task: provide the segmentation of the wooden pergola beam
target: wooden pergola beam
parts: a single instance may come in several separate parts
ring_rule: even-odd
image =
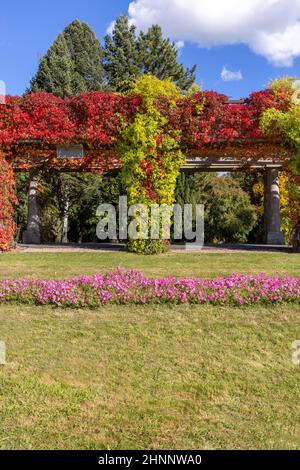
[[[182,168],[182,170],[195,172],[198,171],[236,171],[241,170],[254,169],[261,170],[267,168],[275,168],[279,170],[283,168],[287,165],[287,160],[280,160],[278,161],[270,159],[258,159],[254,158],[245,160],[246,159],[240,159],[227,157],[223,158],[210,156],[211,157],[201,157],[195,158],[187,157],[185,165]]]

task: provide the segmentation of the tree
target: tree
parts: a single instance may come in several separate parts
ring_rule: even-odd
[[[82,92],[95,91],[105,88],[104,79],[104,71],[102,63],[103,51],[99,41],[90,27],[85,23],[75,20],[65,28],[65,29],[56,39],[45,56],[41,59],[38,71],[36,75],[31,82],[30,91],[37,92],[48,92],[60,97],[70,97]],[[59,211],[61,215],[61,233],[60,242],[67,242],[68,224],[68,217],[72,196],[71,192],[73,187],[70,183],[71,177],[65,174],[56,174],[57,184],[53,186],[53,190],[59,190],[60,196],[58,199]],[[81,187],[85,186],[87,178],[80,176],[77,178],[81,180]],[[52,215],[55,211],[52,206]]]
[[[174,42],[163,38],[161,27],[157,25],[153,25],[146,33],[141,32],[137,42],[137,47],[139,52],[139,56],[142,63],[142,72],[145,74],[151,74],[162,80],[171,80],[183,90],[187,90],[195,83],[195,74],[196,64],[190,69],[184,70],[183,65],[178,63],[178,50]]]
[[[100,90],[104,88],[104,71],[102,63],[103,57],[103,50],[99,41],[90,27],[85,23],[81,23],[77,19],[65,28],[63,34],[66,40],[70,56],[74,66],[74,70],[72,82],[72,90],[74,95],[83,92]]]
[[[123,15],[116,20],[112,34],[105,37],[104,67],[108,84],[114,90],[121,91],[125,91],[130,87],[130,83],[137,79],[141,75],[150,74],[162,80],[168,80],[173,82],[183,90],[189,89],[195,81],[195,73],[196,65],[190,69],[184,69],[183,65],[178,63],[178,51],[175,44],[168,39],[164,39],[162,33],[160,26],[154,25],[145,33],[141,32],[137,38],[136,26],[131,25],[127,16]]]
[[[41,59],[38,71],[35,77],[31,80],[30,91],[35,92],[45,92],[52,93],[59,97],[72,96],[73,92],[72,81],[73,83],[74,69],[75,69],[73,61],[71,59],[67,43],[67,41],[62,33],[57,37],[45,56]]]
[[[236,180],[229,176],[217,176],[209,174],[201,173],[195,176],[195,186],[198,191],[198,198],[197,202],[204,204],[205,210],[205,240],[218,243],[223,242],[240,242],[245,243],[248,236],[255,224],[256,218],[255,209],[251,204],[248,194],[242,189]]]
[[[108,83],[113,90],[120,90],[123,83],[134,81],[142,72],[141,63],[137,48],[136,29],[134,25],[130,25],[127,15],[122,15],[116,20],[112,34],[112,36],[106,35],[105,39],[104,58],[104,66]]]
[[[41,60],[37,74],[31,81],[30,91],[39,92],[48,92],[60,97],[73,96],[81,92],[100,90],[104,88],[104,70],[102,64],[103,51],[99,42],[91,28],[85,23],[81,23],[76,19],[60,33],[46,54]]]
[[[180,169],[184,162],[184,157],[179,143],[180,131],[167,130],[168,120],[157,108],[157,97],[164,97],[167,107],[171,106],[176,109],[176,100],[179,95],[179,90],[174,83],[167,81],[162,81],[151,75],[146,75],[136,80],[132,89],[133,94],[139,95],[142,100],[133,120],[123,127],[121,134],[117,142],[117,148],[122,164],[122,184],[127,193],[129,204],[145,204],[147,217],[143,216],[144,224],[138,223],[138,238],[128,236],[127,250],[132,252],[148,254],[160,253],[166,251],[169,247],[168,241],[163,239],[160,223],[152,225],[149,217],[152,204],[161,204],[170,205],[174,204],[176,182]],[[146,226],[147,236],[156,230],[157,238],[145,237],[144,227]]]
[[[237,182],[243,191],[247,193],[250,199],[251,203],[255,209],[257,217],[255,226],[253,228],[248,237],[248,242],[253,243],[264,243],[265,237],[264,212],[264,173],[256,171],[250,171],[248,172],[233,172],[230,174],[231,178]]]
[[[175,198],[176,202],[182,206],[185,204],[196,204],[196,195],[194,177],[193,175],[183,172],[181,172],[178,177],[177,180],[175,192]]]

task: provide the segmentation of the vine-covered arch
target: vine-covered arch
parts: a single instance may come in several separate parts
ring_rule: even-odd
[[[6,104],[0,106],[0,149],[4,156],[1,162],[3,185],[10,188],[1,195],[7,202],[1,201],[0,220],[4,220],[10,212],[3,208],[14,203],[12,190],[4,176],[5,172],[11,175],[11,167],[16,171],[43,171],[47,170],[104,172],[113,169],[123,169],[126,176],[126,167],[137,182],[136,197],[133,192],[132,202],[152,202],[164,202],[165,193],[170,194],[170,190],[163,191],[164,184],[172,189],[179,168],[196,169],[212,168],[217,169],[255,167],[277,169],[290,160],[293,151],[285,143],[280,132],[270,137],[262,132],[260,124],[262,113],[271,108],[285,112],[289,109],[291,102],[291,90],[285,87],[255,92],[247,100],[230,102],[226,96],[212,91],[204,91],[180,96],[174,85],[147,76],[142,78],[131,94],[125,95],[102,92],[86,93],[70,99],[61,99],[46,93],[32,93],[22,97],[7,97]],[[58,158],[57,149],[62,146],[67,147],[75,144],[82,145],[85,155],[81,158]],[[9,243],[0,241],[0,249],[8,249]],[[11,237],[13,230],[11,224],[5,238]],[[128,192],[132,183],[132,178],[127,181]]]

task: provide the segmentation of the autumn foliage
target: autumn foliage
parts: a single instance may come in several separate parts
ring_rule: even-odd
[[[0,107],[0,145],[5,149],[19,144],[26,140],[30,140],[33,153],[38,144],[34,141],[38,140],[39,145],[78,143],[84,143],[91,148],[109,147],[113,145],[120,132],[124,122],[130,122],[134,117],[141,103],[141,98],[136,95],[123,95],[104,92],[92,92],[82,94],[74,98],[62,99],[47,93],[31,93],[22,98],[8,96],[6,105]],[[157,110],[168,119],[168,128],[182,131],[182,144],[189,148],[201,149],[210,146],[223,146],[234,143],[246,144],[255,139],[262,139],[269,140],[261,132],[259,123],[261,115],[267,108],[274,108],[284,111],[288,108],[290,99],[289,90],[284,90],[280,96],[272,90],[253,93],[243,104],[229,104],[227,96],[211,91],[205,91],[177,98],[176,106],[170,107],[168,101],[163,96],[156,101]]]
[[[16,199],[14,191],[15,185],[12,167],[4,158],[0,152],[0,189],[1,187],[0,196],[0,251],[7,251],[11,246],[15,229],[15,225],[13,221],[13,206],[16,201]]]
[[[15,228],[11,222],[14,184],[10,163],[17,169],[28,169],[34,166],[40,169],[74,169],[78,171],[106,171],[117,167],[128,166],[127,179],[134,175],[141,175],[136,185],[131,185],[129,192],[135,191],[149,201],[173,200],[173,189],[184,154],[231,156],[248,159],[268,156],[273,159],[282,159],[289,156],[281,130],[271,135],[264,133],[261,128],[261,117],[270,108],[286,114],[291,104],[291,90],[285,87],[256,92],[243,102],[229,103],[227,96],[211,91],[200,91],[191,94],[171,96],[166,93],[159,93],[159,86],[165,87],[170,85],[156,83],[155,95],[151,95],[151,76],[146,77],[140,92],[134,91],[129,95],[104,92],[83,93],[73,98],[62,99],[47,93],[33,93],[20,97],[7,96],[6,105],[0,105],[0,148],[6,159],[2,156],[0,182],[2,190],[0,198],[0,249],[8,249]],[[84,144],[85,159],[57,160],[56,145],[69,145],[75,143]],[[131,161],[134,155],[140,157],[139,161]],[[131,155],[129,144],[136,150]]]

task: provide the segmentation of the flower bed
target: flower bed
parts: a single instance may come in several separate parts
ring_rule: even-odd
[[[198,304],[229,305],[237,306],[255,304],[271,304],[288,302],[300,303],[300,276],[294,277],[289,275],[268,277],[264,274],[252,275],[234,274],[213,279],[193,278],[167,278],[155,279],[147,278],[139,271],[126,271],[119,269],[103,275],[81,276],[66,280],[17,279],[17,280],[8,279],[0,281],[0,303],[12,302],[65,307],[95,307],[107,304]]]

